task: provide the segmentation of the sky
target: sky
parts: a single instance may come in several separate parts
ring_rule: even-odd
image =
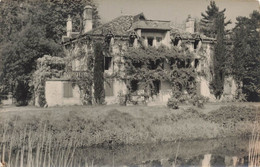
[[[201,13],[205,11],[211,0],[95,0],[98,6],[99,14],[100,14],[102,23],[105,23],[121,15],[129,15],[127,14],[134,15],[143,12],[147,19],[158,20],[167,20],[172,21],[180,25],[186,19],[189,14],[195,18],[201,18]],[[215,0],[217,5],[221,10],[226,8],[225,14],[227,19],[231,19],[232,23],[233,24],[228,27],[231,28],[235,25],[237,15],[238,16],[247,16],[255,10],[260,10],[260,0]]]

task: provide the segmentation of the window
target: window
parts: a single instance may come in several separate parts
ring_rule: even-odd
[[[159,60],[155,60],[157,61],[150,61],[150,69],[153,70],[158,68],[158,67],[161,63],[161,61]],[[163,68],[162,65],[161,67]]]
[[[112,38],[114,38],[114,36],[110,31],[105,37],[105,42],[109,45],[111,41]]]
[[[160,80],[154,80],[153,82],[153,86],[154,86],[152,94],[154,95],[158,95],[160,92]]]
[[[111,66],[112,62],[112,57],[105,57],[105,70],[109,70]]]
[[[197,68],[199,64],[199,60],[197,59],[195,59],[195,66],[194,64],[195,68]]]
[[[135,34],[131,34],[129,38],[129,47],[133,47],[134,43],[134,42],[137,37]]]
[[[63,84],[63,96],[64,98],[68,98],[73,97],[73,96],[72,92],[73,94],[72,89],[72,84],[68,82],[64,83]]]
[[[199,41],[201,40],[195,40],[194,45],[194,49],[197,49],[198,47]]]
[[[113,80],[109,80],[107,81],[106,81],[104,85],[105,85],[105,96],[113,96],[114,95],[113,90],[114,90],[113,87]]]
[[[179,42],[180,42],[181,38],[178,34],[173,41],[174,46],[178,46]]]
[[[153,46],[153,37],[148,37],[147,40],[148,40],[148,44],[149,46]]]
[[[136,80],[132,80],[131,83],[131,90],[132,92],[136,92],[138,89],[138,81]]]
[[[162,39],[161,37],[156,37],[156,39],[157,43],[161,43]]]
[[[135,39],[134,38],[130,38],[129,41],[129,47],[133,47],[134,41]]]
[[[142,62],[133,61],[132,63],[135,68],[141,68],[143,64]]]

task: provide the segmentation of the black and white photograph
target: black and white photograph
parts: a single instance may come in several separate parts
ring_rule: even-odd
[[[0,167],[260,167],[260,0],[0,0]]]

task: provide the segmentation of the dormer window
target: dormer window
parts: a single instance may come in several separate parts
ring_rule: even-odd
[[[174,46],[178,46],[179,43],[181,39],[182,38],[178,35],[179,36],[176,36],[173,42]]]
[[[113,37],[114,39],[114,36],[111,32],[111,30],[105,37],[105,41],[109,46]]]
[[[129,37],[129,47],[133,47],[134,45],[135,40],[137,37],[137,35],[135,33],[131,33]]]
[[[148,44],[149,46],[153,46],[153,42],[154,38],[152,37],[148,37],[147,40],[148,40]]]
[[[200,36],[198,36],[195,38],[194,45],[194,50],[199,49],[200,49],[200,44],[201,40]]]
[[[157,44],[161,44],[162,38],[163,37],[156,37],[156,40]]]

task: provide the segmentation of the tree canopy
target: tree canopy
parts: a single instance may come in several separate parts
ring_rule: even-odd
[[[235,28],[233,30],[233,45],[234,43],[233,52],[233,73],[236,79],[240,84],[240,88],[242,89],[242,93],[246,95],[248,101],[260,101],[259,97],[260,89],[260,31],[260,12],[254,11],[249,18],[245,17],[237,17],[236,21],[237,20]],[[239,94],[240,97],[243,94]]]
[[[75,1],[71,0],[56,0],[52,1],[46,0],[23,0],[17,1],[13,0],[7,1],[5,0],[0,2],[0,71],[0,92],[2,93],[13,92],[18,101],[28,101],[31,97],[30,90],[34,89],[29,87],[29,83],[32,78],[32,74],[36,67],[36,60],[45,55],[49,55],[63,57],[63,49],[61,43],[61,37],[66,34],[66,21],[69,15],[71,15],[73,19],[73,31],[78,31],[82,30],[82,13],[85,5],[89,5],[93,6],[93,17],[94,27],[99,25],[99,17],[96,5],[90,0],[79,0]],[[24,98],[16,96],[19,92],[21,90]]]
[[[210,1],[209,7],[208,5],[207,7],[207,11],[206,9],[205,13],[201,13],[202,18],[200,22],[200,31],[205,35],[209,37],[211,37],[215,38],[217,33],[216,22],[217,18],[218,20],[218,15],[220,14],[224,16],[224,20],[226,19],[224,15],[224,11],[225,13],[226,9],[224,9],[220,11],[215,2],[216,1]],[[225,21],[224,26],[226,26],[232,22],[230,20],[226,22]]]

